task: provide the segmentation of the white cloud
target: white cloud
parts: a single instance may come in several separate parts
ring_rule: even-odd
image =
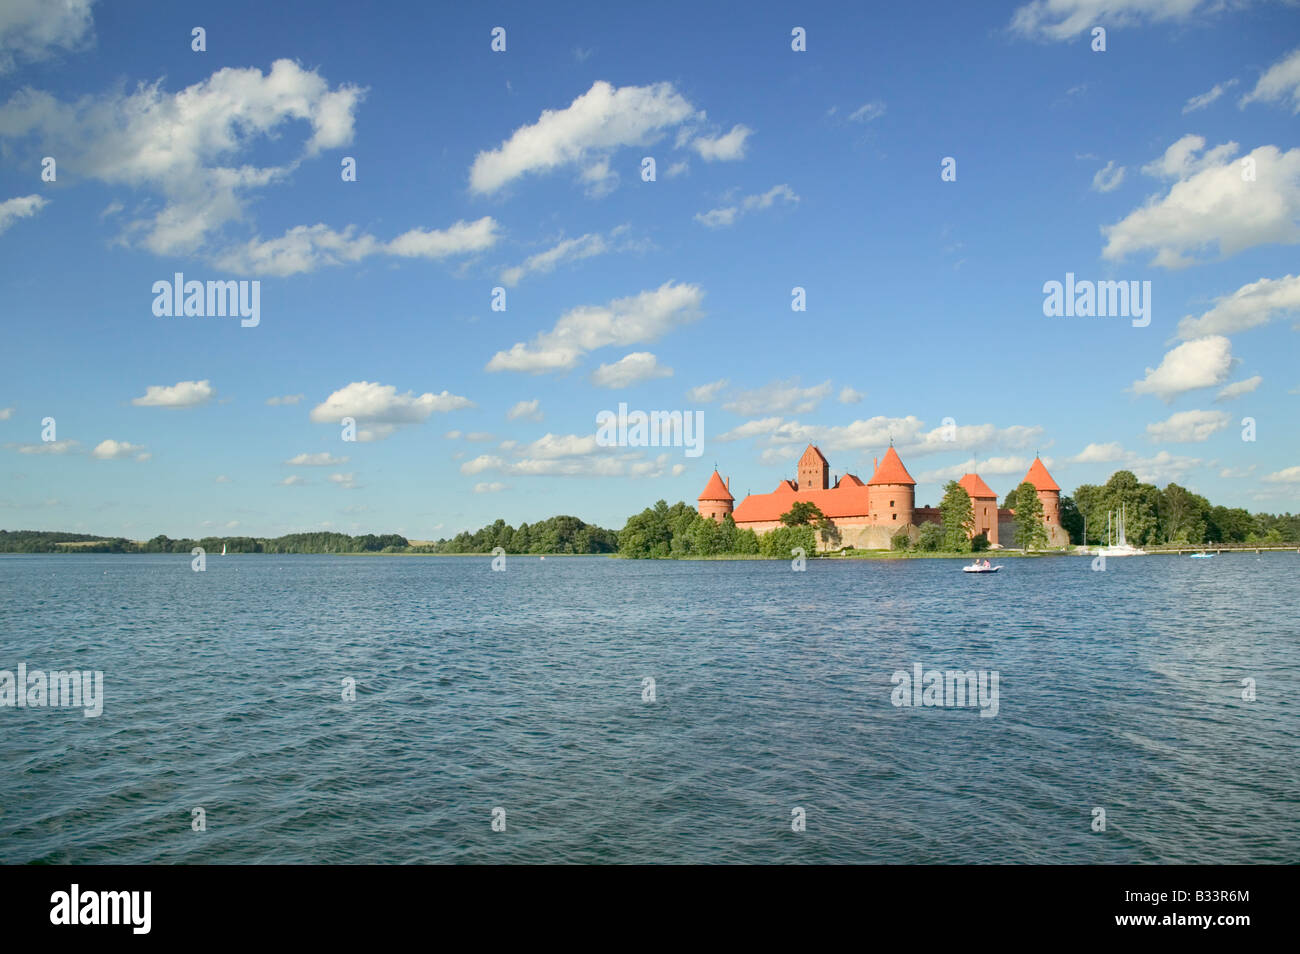
[[[664,173],[664,178],[670,179],[686,173],[689,169],[689,163],[685,160],[671,163]]]
[[[331,87],[321,75],[282,58],[265,75],[258,68],[225,68],[174,94],[162,90],[161,81],[139,86],[132,93],[114,92],[65,104],[46,92],[28,89],[16,92],[0,110],[0,138],[35,138],[45,153],[59,157],[60,172],[99,180],[108,184],[153,190],[164,199],[154,217],[128,223],[123,236],[162,256],[202,251],[226,225],[245,218],[249,193],[284,180],[305,159],[347,144],[352,139],[355,112],[365,92],[354,86]],[[283,128],[296,122],[309,124],[312,134],[291,158],[279,165],[255,166],[250,154],[282,138]]]
[[[716,399],[719,393],[729,385],[729,379],[724,378],[691,388],[687,392],[687,399],[693,403],[710,403]]]
[[[1236,85],[1238,81],[1234,78],[1223,83],[1216,84],[1213,88],[1205,93],[1194,96],[1189,99],[1182,110],[1184,115],[1206,107],[1220,98],[1226,90]]]
[[[1227,427],[1230,421],[1230,415],[1223,411],[1188,410],[1176,413],[1164,421],[1149,424],[1146,429],[1148,438],[1159,443],[1178,443],[1203,442],[1215,433]]]
[[[691,141],[690,145],[704,161],[732,161],[744,158],[747,138],[752,134],[752,130],[738,123],[729,133],[716,137],[698,136]]]
[[[215,483],[230,483],[232,482],[231,478],[225,475],[218,475],[215,479]]]
[[[76,452],[81,444],[75,440],[59,440],[57,441],[42,442],[27,444],[9,444],[5,446],[24,454],[46,454],[59,455]]]
[[[1222,7],[1220,0],[1033,0],[1015,10],[1010,26],[1011,30],[1025,37],[1048,41],[1068,41],[1098,25],[1111,29],[1137,26],[1148,23],[1184,22],[1199,14],[1213,12]]]
[[[346,463],[350,458],[346,456],[337,458],[328,452],[320,452],[318,453],[302,453],[285,461],[285,465],[296,466],[336,466]]]
[[[1176,347],[1165,354],[1158,368],[1147,368],[1145,378],[1133,383],[1133,391],[1138,394],[1154,394],[1167,402],[1179,394],[1192,390],[1222,384],[1226,379],[1232,364],[1231,343],[1226,337],[1215,335],[1189,341]]]
[[[1300,242],[1300,147],[1284,153],[1272,145],[1256,148],[1249,156],[1255,164],[1255,180],[1244,181],[1242,163],[1231,158],[1239,147],[1234,143],[1224,144],[1198,157],[1205,144],[1201,136],[1186,136],[1168,149],[1163,157],[1143,169],[1151,174],[1178,179],[1164,197],[1157,195],[1116,224],[1101,227],[1106,241],[1102,256],[1113,261],[1146,249],[1154,251],[1153,265],[1171,268],[1185,267],[1203,259],[1215,245],[1221,257],[1227,257],[1261,244]]]
[[[576,238],[562,240],[551,248],[528,257],[522,264],[504,269],[500,275],[504,285],[514,287],[528,274],[543,274],[551,272],[561,264],[578,261],[608,253],[616,249],[610,240],[626,231],[628,226],[621,226],[610,232],[609,239],[597,233],[588,233]]]
[[[1297,48],[1274,64],[1261,76],[1254,89],[1240,100],[1241,107],[1253,102],[1279,102],[1286,104],[1289,98],[1293,113],[1300,113],[1300,48]]]
[[[22,197],[17,197],[0,202],[0,234],[4,233],[13,223],[22,218],[33,216],[49,202],[39,195],[33,194]]]
[[[839,403],[848,405],[861,403],[866,394],[846,385],[841,390],[837,399]]]
[[[0,75],[12,71],[19,62],[33,62],[47,58],[55,49],[76,50],[93,41],[91,8],[93,0],[7,0],[0,7]]]
[[[298,475],[291,475],[278,482],[280,485],[289,487],[306,485],[308,482],[302,477]]]
[[[299,394],[279,396],[274,396],[266,400],[266,404],[270,406],[297,405],[306,395],[300,393]]]
[[[356,482],[354,473],[335,473],[328,476],[329,481],[345,489],[355,489],[360,486]]]
[[[770,208],[778,198],[787,203],[797,203],[800,199],[787,184],[780,184],[770,189],[765,193],[746,196],[736,205],[714,209],[704,213],[697,213],[693,219],[710,228],[721,228],[731,226],[741,217],[748,212]]]
[[[444,230],[430,229],[411,229],[386,244],[367,233],[357,234],[353,226],[337,231],[323,224],[293,227],[277,238],[266,240],[255,238],[225,250],[216,257],[216,264],[230,272],[281,277],[310,272],[322,267],[356,263],[375,255],[434,260],[486,250],[498,241],[498,223],[489,215],[472,222],[459,221]]]
[[[768,415],[812,413],[831,392],[831,384],[829,380],[815,386],[801,387],[797,377],[783,381],[774,381],[759,388],[738,392],[722,406],[726,411],[745,417],[760,417]]]
[[[543,414],[540,409],[540,399],[533,399],[526,401],[521,400],[511,407],[506,416],[508,420],[524,419],[538,421],[543,420]]]
[[[1300,275],[1288,275],[1279,279],[1262,279],[1243,286],[1230,295],[1216,299],[1213,307],[1198,317],[1186,316],[1178,323],[1177,337],[1186,340],[1212,334],[1230,334],[1266,324],[1276,316],[1300,312]]]
[[[452,394],[445,390],[436,395],[430,392],[417,396],[409,390],[404,394],[398,394],[395,386],[363,381],[351,383],[333,393],[311,411],[310,419],[315,422],[339,423],[344,417],[353,417],[359,425],[370,425],[358,430],[357,436],[360,441],[376,441],[390,436],[398,426],[419,422],[436,412],[442,413],[476,406],[474,402],[465,397]]]
[[[624,388],[643,381],[672,376],[674,370],[659,365],[656,356],[649,352],[632,352],[613,364],[601,364],[591,375],[591,381],[595,386],[607,388]]]
[[[508,485],[504,483],[495,481],[493,482],[479,482],[474,485],[473,492],[477,494],[496,493],[508,489]]]
[[[6,408],[0,408],[0,420],[9,420],[12,416],[14,411],[14,407],[8,407]]]
[[[668,83],[617,88],[601,80],[563,109],[543,111],[536,123],[519,128],[496,149],[479,152],[472,165],[469,178],[472,193],[491,194],[525,175],[549,172],[568,165],[580,166],[589,180],[606,178],[609,154],[620,147],[650,145],[672,128],[699,117],[699,112]]]
[[[1259,374],[1251,377],[1228,385],[1218,392],[1215,401],[1223,401],[1230,400],[1255,391],[1263,379]]]
[[[870,122],[882,116],[886,111],[886,105],[881,101],[874,101],[864,104],[848,116],[849,121]]]
[[[1300,483],[1300,466],[1293,466],[1267,475],[1262,478],[1263,482],[1274,483]]]
[[[522,371],[535,373],[573,369],[587,351],[608,346],[625,346],[652,341],[666,333],[699,317],[703,291],[698,285],[679,284],[669,281],[657,289],[644,291],[637,295],[613,300],[604,306],[580,306],[564,313],[550,331],[539,333],[530,345],[519,341],[508,350],[496,353],[485,367],[489,371]]]
[[[106,439],[98,444],[91,452],[92,457],[103,460],[117,460],[136,455],[138,459],[148,459],[147,456],[141,456],[144,449],[141,445],[132,444],[128,442]]]
[[[132,404],[138,406],[181,408],[197,406],[208,402],[216,393],[207,379],[200,381],[183,381],[171,386],[147,386],[145,395],[133,399]]]
[[[1089,443],[1083,451],[1067,460],[1072,463],[1109,463],[1123,460],[1126,453],[1120,443],[1116,442],[1104,443],[1106,444]]]
[[[1032,459],[1026,457],[1008,456],[969,461],[943,468],[923,472],[915,476],[918,483],[936,483],[959,479],[967,473],[974,472],[982,476],[1025,475],[1032,463]],[[1045,465],[1052,466],[1051,458],[1044,460]]]
[[[1121,166],[1117,167],[1114,160],[1109,160],[1105,166],[1096,172],[1092,181],[1092,189],[1101,193],[1108,193],[1116,189],[1122,184],[1125,174],[1125,167]]]

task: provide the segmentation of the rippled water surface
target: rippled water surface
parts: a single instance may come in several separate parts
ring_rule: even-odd
[[[1011,559],[997,576],[964,576],[952,560],[810,562],[801,574],[784,562],[637,562],[590,558],[510,558],[506,572],[490,572],[490,558],[208,556],[206,573],[191,572],[189,555],[0,556],[0,668],[103,670],[106,704],[98,719],[67,709],[0,708],[0,861],[57,863],[402,862],[1300,862],[1299,554],[1244,554],[1199,560],[1165,556],[1112,561],[1099,573],[1084,558]],[[891,674],[919,662],[927,668],[998,671],[999,714],[981,719],[977,709],[894,707]],[[192,808],[206,810],[207,831],[191,831]],[[791,831],[793,807],[806,810],[807,831]],[[1106,809],[1106,832],[1091,831],[1094,806]],[[642,678],[654,677],[657,701],[642,702]],[[357,701],[342,701],[343,678],[356,679]],[[1257,701],[1242,700],[1244,678],[1256,679]],[[495,807],[506,809],[506,831],[491,830]]]

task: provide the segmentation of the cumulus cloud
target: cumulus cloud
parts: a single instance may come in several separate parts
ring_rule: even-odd
[[[748,212],[771,208],[778,199],[789,204],[797,203],[800,199],[787,184],[780,184],[764,193],[744,197],[738,204],[713,209],[704,213],[697,213],[694,219],[709,228],[722,228],[731,226]]]
[[[1184,115],[1204,108],[1216,101],[1230,88],[1238,83],[1235,78],[1222,83],[1216,84],[1212,89],[1204,93],[1191,97],[1184,106],[1182,111]]]
[[[1279,279],[1261,279],[1243,286],[1231,294],[1217,299],[1211,308],[1200,316],[1186,316],[1178,324],[1177,337],[1184,340],[1215,334],[1230,334],[1266,324],[1276,317],[1300,312],[1300,275],[1288,275]]]
[[[687,399],[693,403],[710,403],[716,399],[720,392],[730,384],[729,379],[724,378],[691,388],[687,392]]]
[[[1294,244],[1300,241],[1300,147],[1283,152],[1273,145],[1259,147],[1249,154],[1256,171],[1252,182],[1243,178],[1244,166],[1232,158],[1239,148],[1235,142],[1222,145],[1202,154],[1206,141],[1200,136],[1187,136],[1172,144],[1163,156],[1142,170],[1157,177],[1177,179],[1167,194],[1154,196],[1119,222],[1101,229],[1106,241],[1102,256],[1113,261],[1144,250],[1153,251],[1152,265],[1177,269],[1206,260],[1210,249],[1216,246],[1221,257],[1228,257],[1249,248],[1269,243]]]
[[[140,85],[132,92],[118,91],[65,103],[48,93],[28,88],[15,93],[0,110],[0,138],[34,140],[46,154],[58,156],[60,172],[133,188],[152,190],[163,198],[161,208],[151,217],[128,222],[123,236],[162,256],[200,252],[227,224],[244,218],[249,194],[283,180],[304,159],[349,143],[363,90],[350,84],[333,87],[314,70],[306,70],[290,60],[280,59],[264,74],[257,68],[224,68],[176,93],[163,91],[161,81]],[[251,154],[282,138],[285,127],[304,122],[311,130],[302,146],[283,164],[259,166],[249,161]]]
[[[612,230],[607,237],[597,233],[588,233],[576,238],[562,240],[550,248],[529,257],[520,265],[506,268],[501,272],[501,280],[505,286],[514,287],[526,276],[532,274],[544,274],[554,271],[559,265],[583,260],[617,250],[615,239],[630,229],[624,224]]]
[[[873,101],[865,104],[849,115],[849,121],[860,122],[864,123],[873,121],[886,113],[886,105],[881,101]]]
[[[607,388],[624,388],[643,381],[672,376],[674,370],[659,365],[656,356],[649,352],[632,352],[613,364],[601,364],[591,375],[591,381],[595,386]]]
[[[744,417],[759,417],[768,415],[812,413],[831,392],[831,384],[829,380],[818,385],[802,387],[797,377],[782,381],[773,381],[757,389],[739,391],[722,405],[725,410]]]
[[[1286,468],[1276,472],[1267,475],[1261,478],[1264,482],[1273,483],[1284,483],[1291,484],[1300,483],[1300,465]]]
[[[936,483],[959,479],[967,473],[974,472],[982,476],[1025,475],[1032,463],[1032,458],[1016,456],[994,457],[977,461],[969,461],[959,464],[922,472],[915,477],[918,483]],[[1055,463],[1049,458],[1043,460],[1046,466],[1052,467]]]
[[[1262,376],[1257,375],[1228,385],[1219,391],[1214,400],[1218,401],[1230,400],[1255,391],[1263,380]]]
[[[837,399],[842,404],[859,404],[865,397],[865,393],[848,386],[846,386],[841,389]]]
[[[300,393],[298,394],[279,396],[274,396],[266,400],[266,404],[270,406],[297,405],[306,396]]]
[[[7,447],[23,454],[43,454],[60,455],[77,452],[80,446],[79,442],[75,440],[59,440],[55,441],[25,444],[6,444]]]
[[[1277,102],[1291,106],[1293,113],[1300,113],[1300,48],[1297,48],[1272,65],[1259,79],[1254,89],[1239,100],[1242,107],[1254,102]]]
[[[495,481],[493,482],[479,482],[474,485],[473,492],[477,494],[496,493],[508,489],[508,485],[502,482]]]
[[[48,203],[46,199],[36,194],[26,196],[11,198],[0,203],[0,234],[4,233],[17,220],[33,216]]]
[[[14,411],[14,407],[8,407],[6,408],[0,408],[0,421],[9,420],[12,416]]]
[[[226,270],[238,273],[283,277],[310,272],[322,267],[354,264],[372,256],[381,256],[435,260],[482,251],[493,247],[498,239],[498,223],[489,215],[472,222],[459,221],[444,230],[430,229],[412,229],[386,243],[367,233],[359,233],[352,225],[339,232],[323,224],[293,227],[277,238],[269,239],[254,238],[225,250],[216,257],[216,263]]]
[[[1227,427],[1230,421],[1230,415],[1223,411],[1188,410],[1176,413],[1164,421],[1149,424],[1146,429],[1149,439],[1161,443],[1180,443],[1203,442],[1215,433]]]
[[[1192,390],[1222,384],[1226,379],[1232,364],[1231,345],[1228,338],[1217,335],[1211,335],[1181,344],[1165,354],[1159,366],[1155,369],[1147,368],[1145,378],[1133,383],[1132,390],[1138,394],[1154,394],[1167,402],[1177,395]]]
[[[279,485],[288,487],[301,486],[305,485],[308,483],[306,479],[298,475],[290,475],[279,481]]]
[[[744,158],[747,138],[752,134],[752,130],[743,125],[738,124],[728,133],[715,137],[696,136],[690,143],[691,148],[705,161],[732,161]]]
[[[1123,182],[1125,174],[1125,167],[1116,165],[1115,160],[1109,160],[1105,166],[1096,172],[1092,181],[1092,190],[1102,193],[1108,193],[1119,187]]]
[[[506,416],[508,420],[524,419],[538,421],[543,420],[543,414],[540,409],[540,399],[533,399],[526,401],[521,400],[511,407]]]
[[[1014,10],[1010,26],[1012,31],[1028,38],[1049,41],[1069,41],[1098,25],[1111,29],[1138,26],[1150,23],[1185,22],[1199,15],[1217,11],[1223,5],[1217,0],[1033,0]]]
[[[207,379],[200,381],[183,381],[171,386],[147,386],[145,395],[133,399],[132,404],[138,406],[181,408],[197,406],[208,402],[216,393]]]
[[[106,439],[98,444],[91,452],[91,456],[103,460],[112,460],[123,459],[134,455],[138,459],[147,460],[148,456],[141,445],[132,444],[128,442]]]
[[[1109,443],[1090,443],[1077,455],[1067,460],[1072,463],[1108,463],[1123,460],[1126,453],[1120,442],[1111,442]]]
[[[485,367],[489,371],[519,371],[535,373],[569,370],[576,366],[587,352],[606,346],[626,346],[655,340],[664,334],[699,317],[703,293],[699,286],[668,281],[657,289],[644,291],[637,295],[613,300],[606,305],[577,307],[563,314],[551,330],[537,335],[531,344],[517,342],[509,350],[496,353]]]
[[[609,82],[599,81],[564,109],[543,111],[536,123],[520,127],[496,149],[479,152],[473,163],[469,174],[470,190],[477,194],[492,194],[525,175],[551,172],[566,166],[577,166],[588,181],[608,182],[608,156],[620,147],[652,145],[671,129],[701,116],[700,112],[678,93],[670,83],[615,88]]]
[[[350,458],[346,456],[336,457],[328,452],[320,452],[318,453],[302,453],[285,461],[285,465],[296,466],[337,466],[347,462]]]
[[[328,476],[330,482],[345,489],[355,489],[360,486],[355,479],[355,474],[351,473],[335,473]]]
[[[48,58],[55,50],[77,50],[93,41],[91,6],[95,0],[7,0],[0,7],[0,74],[11,72],[19,62],[34,62]]]
[[[333,393],[311,411],[310,419],[315,422],[339,423],[344,417],[354,418],[359,427],[357,435],[359,441],[373,441],[388,437],[400,426],[420,422],[435,412],[443,413],[475,406],[474,402],[465,397],[452,394],[445,390],[436,395],[430,392],[417,396],[409,390],[404,394],[398,394],[395,386],[363,381],[351,383]]]

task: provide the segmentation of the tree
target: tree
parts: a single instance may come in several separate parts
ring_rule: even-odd
[[[950,480],[945,486],[944,495],[940,503],[940,512],[944,549],[955,552],[964,552],[969,550],[974,524],[973,507],[968,493],[955,481]]]
[[[815,503],[804,501],[797,501],[791,505],[791,509],[780,517],[781,523],[788,527],[811,525],[820,519],[825,519],[823,514]]]
[[[921,551],[932,552],[940,550],[943,544],[944,532],[940,524],[927,521],[920,526],[916,545],[916,549]]]
[[[1073,543],[1083,543],[1083,517],[1075,499],[1069,496],[1061,495],[1059,509],[1061,526],[1067,532],[1069,540]]]
[[[891,538],[891,550],[898,551],[908,551],[912,549],[913,545],[908,526],[904,527],[893,534]]]
[[[1047,534],[1043,519],[1043,510],[1035,486],[1026,480],[1008,495],[1008,506],[1015,511],[1015,543],[1020,549],[1028,550],[1047,547],[1048,541]]]
[[[1171,482],[1159,493],[1158,504],[1159,539],[1167,543],[1201,543],[1205,541],[1207,517],[1211,508],[1206,499],[1190,492],[1176,483]]]

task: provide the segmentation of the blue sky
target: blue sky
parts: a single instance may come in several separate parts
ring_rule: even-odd
[[[837,472],[866,476],[892,436],[926,504],[971,464],[1003,495],[1039,451],[1066,492],[1124,466],[1161,485],[1173,479],[1221,504],[1294,512],[1300,487],[1296,318],[1300,310],[1300,7],[1290,2],[1223,4],[1189,0],[1055,0],[1050,4],[901,4],[863,11],[757,3],[723,10],[702,4],[405,6],[224,4],[218,7],[18,1],[0,15],[0,248],[5,375],[0,380],[0,526],[129,535],[273,534],[322,528],[436,538],[501,517],[514,524],[566,512],[613,528],[657,498],[695,500],[716,461],[737,494],[770,491],[813,440]],[[633,410],[703,411],[703,455],[678,447],[598,447],[595,415],[623,401]],[[153,284],[184,279],[260,281],[260,324],[218,317],[155,317]],[[1044,283],[1077,280],[1151,282],[1150,320],[1044,316]],[[342,440],[341,417],[354,416],[361,440]],[[806,290],[806,312],[791,311],[794,287]],[[956,159],[956,181],[941,180],[943,158]],[[642,181],[643,157],[655,158],[656,181]],[[343,158],[356,159],[356,181],[342,181]],[[206,51],[192,50],[193,27],[205,28]],[[806,30],[806,51],[791,49],[793,28]],[[42,419],[55,418],[55,441],[42,440]],[[41,179],[45,156],[55,158],[55,181]],[[493,288],[505,289],[505,311],[492,310]]]

